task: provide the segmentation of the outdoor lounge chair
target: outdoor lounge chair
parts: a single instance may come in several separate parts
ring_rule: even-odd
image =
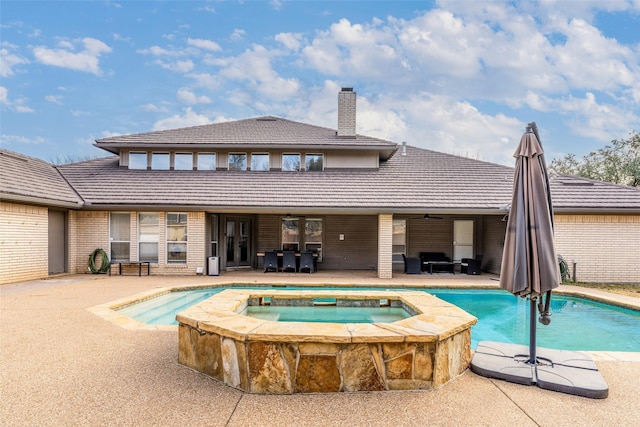
[[[308,270],[309,273],[312,273],[315,269],[313,251],[304,251],[300,253],[299,267],[298,271],[301,272],[304,270]]]
[[[481,274],[481,264],[483,255],[476,255],[476,257],[472,259],[473,258],[461,258],[461,273],[471,275],[477,275]]]
[[[271,252],[265,252],[264,261],[264,272],[272,271],[277,272],[278,270],[278,259],[277,252],[273,251]]]
[[[284,251],[283,254],[283,259],[282,270],[283,272],[292,270],[297,273],[296,259],[295,252],[293,251]]]
[[[421,262],[420,258],[414,257],[406,257],[403,253],[404,267],[404,274],[421,274]]]

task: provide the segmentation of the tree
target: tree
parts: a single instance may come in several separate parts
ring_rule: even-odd
[[[554,159],[549,167],[550,173],[576,175],[596,180],[635,187],[640,187],[640,134],[634,130],[627,139],[612,139],[611,144],[590,153],[581,159],[577,159],[574,154],[567,154],[563,159]]]

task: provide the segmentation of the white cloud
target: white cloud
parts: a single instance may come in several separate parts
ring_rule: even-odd
[[[164,56],[177,57],[184,56],[184,51],[176,50],[169,50],[156,45],[149,48],[145,49],[138,50],[138,54],[139,53],[146,55],[150,55],[159,57],[160,56]]]
[[[58,44],[59,48],[50,49],[42,46],[33,47],[33,53],[37,61],[46,65],[50,65],[73,70],[91,73],[100,76],[102,72],[99,66],[99,59],[102,54],[111,52],[111,48],[100,40],[89,38],[85,38],[80,41],[63,40]],[[75,52],[77,44],[82,44],[84,49],[78,52]]]
[[[481,112],[471,104],[440,95],[434,96],[427,93],[413,93],[409,97],[401,99],[391,99],[385,95],[372,101],[361,95],[358,99],[358,133],[375,136],[397,142],[404,141],[411,145],[479,159],[508,164],[512,163],[512,154],[517,142],[514,138],[519,138],[525,125],[517,119],[500,114],[493,115]]]
[[[240,40],[244,39],[244,38],[246,34],[245,30],[239,29],[234,29],[230,37],[231,40],[239,41]]]
[[[118,132],[106,131],[102,131],[101,134],[101,138],[107,138],[116,136],[120,136],[126,133]],[[95,142],[95,138],[91,137],[91,143]]]
[[[177,93],[177,98],[181,101],[188,104],[206,104],[211,103],[211,99],[206,96],[197,96],[191,91],[185,88],[180,88]]]
[[[167,110],[165,107],[154,105],[156,104],[149,103],[148,104],[142,105],[141,108],[143,111],[152,112],[167,112]]]
[[[160,65],[163,68],[178,73],[187,73],[193,70],[195,66],[192,60],[180,60],[173,62],[167,62],[160,60],[156,60],[156,64]]]
[[[640,120],[640,116],[632,111],[625,109],[624,106],[604,103],[598,103],[597,98],[593,93],[587,92],[583,98],[573,96],[555,101],[556,109],[568,117],[567,123],[576,134],[592,138],[597,138],[607,142],[618,135],[623,135],[631,130],[636,130]]]
[[[272,9],[276,10],[277,11],[281,10],[283,6],[283,2],[280,0],[269,0],[268,3]]]
[[[567,37],[566,43],[555,47],[553,54],[551,58],[556,64],[557,70],[568,82],[574,88],[589,88],[593,90],[607,90],[622,86],[629,86],[638,81],[637,73],[640,69],[638,62],[638,53],[625,46],[621,46],[616,40],[605,38],[597,28],[579,19],[574,19],[563,29]]]
[[[33,113],[36,111],[30,107],[26,105],[27,99],[25,98],[9,99],[9,92],[7,88],[3,86],[0,86],[0,104],[4,105],[8,109],[15,112],[20,113]]]
[[[271,60],[277,52],[270,51],[262,46],[258,45],[253,45],[255,46],[236,57],[230,58],[226,58],[225,67],[219,72],[220,76],[231,80],[245,82],[251,90],[256,91],[261,96],[265,96],[272,100],[287,100],[298,93],[300,89],[300,84],[298,80],[294,78],[282,78],[272,67]]]
[[[214,91],[218,90],[222,84],[221,79],[217,76],[212,74],[204,73],[194,74],[188,74],[187,76],[191,78],[195,81],[195,85],[198,87],[206,88],[206,89]]]
[[[8,77],[14,75],[13,67],[24,64],[28,64],[29,61],[17,55],[10,53],[8,49],[2,48],[0,51],[0,77]]]
[[[303,37],[301,33],[280,33],[275,36],[275,40],[282,44],[288,49],[296,51],[300,48]]]
[[[41,145],[47,143],[46,139],[42,137],[29,137],[16,135],[0,134],[0,145]]]
[[[192,111],[190,106],[182,111],[184,111],[184,115],[175,115],[168,118],[157,121],[153,127],[153,131],[171,129],[194,126],[212,123],[206,116],[200,115]]]
[[[187,41],[187,44],[201,49],[213,51],[221,51],[222,49],[219,44],[215,42],[210,40],[200,39],[193,39],[189,38]]]
[[[60,95],[48,95],[44,97],[46,101],[52,103],[59,105],[63,105],[62,99],[64,98]]]

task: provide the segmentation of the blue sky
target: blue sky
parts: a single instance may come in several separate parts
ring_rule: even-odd
[[[270,115],[332,128],[337,124],[337,94],[341,86],[353,87],[358,94],[357,132],[361,134],[512,166],[512,154],[528,122],[536,120],[548,160],[571,153],[582,156],[640,128],[640,1],[543,1],[539,2],[465,1],[323,1],[158,2],[152,1],[1,1],[0,6],[0,147],[53,162],[66,157],[107,156],[92,145],[97,138]]]

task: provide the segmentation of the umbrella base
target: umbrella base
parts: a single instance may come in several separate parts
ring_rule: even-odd
[[[542,348],[537,347],[536,364],[529,363],[529,350],[528,346],[488,341],[483,341],[478,344],[469,368],[475,373],[485,377],[501,379],[510,382],[526,385],[536,385],[541,388],[591,398],[601,399],[608,397],[608,386],[605,382],[592,359],[587,355],[577,352]]]

